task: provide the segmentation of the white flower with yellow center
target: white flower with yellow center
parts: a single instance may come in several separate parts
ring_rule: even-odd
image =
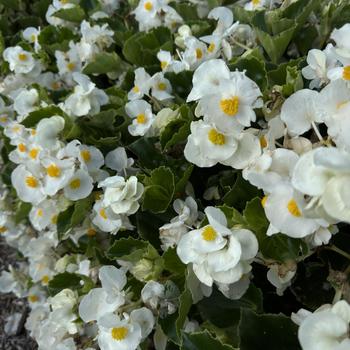
[[[134,87],[129,91],[128,95],[128,99],[131,100],[136,100],[141,99],[144,95],[148,95],[150,88],[151,80],[151,76],[146,72],[144,68],[140,67],[141,68],[137,68],[134,72],[135,76],[134,83]]]
[[[34,204],[38,204],[39,203],[46,198],[46,193],[45,195],[42,180],[38,175],[36,170],[35,173],[28,170],[25,166],[21,164],[15,168],[11,175],[12,184],[16,190],[18,196],[22,201],[27,202]]]
[[[256,237],[251,231],[244,229],[229,229],[227,226],[227,219],[222,211],[213,207],[207,207],[205,211],[209,224],[201,228],[189,232],[182,237],[177,247],[177,253],[184,264],[193,264],[193,270],[199,280],[207,286],[212,286],[213,282],[229,284],[239,281],[242,276],[251,270],[250,263],[257,253],[258,249],[258,243]]]
[[[122,177],[117,175],[118,176],[108,177],[103,181],[98,184],[98,187],[104,189],[103,205],[110,208],[116,214],[132,215],[138,210],[139,206],[138,200],[140,199],[142,195],[144,190],[144,186],[138,181],[136,176],[132,176],[126,180]]]
[[[78,154],[78,158],[82,164],[86,165],[86,166],[89,171],[101,168],[104,164],[104,159],[103,155],[100,150],[93,146],[80,145],[79,147]]]
[[[157,12],[161,10],[162,3],[158,0],[141,0],[138,5],[133,12],[131,13],[135,15],[135,18],[139,25],[139,31],[147,31],[152,28],[160,26],[162,22],[160,17]]]
[[[262,203],[267,217],[270,223],[270,226],[267,232],[267,235],[272,235],[280,232],[294,238],[303,238],[316,232],[321,227],[328,227],[329,223],[325,220],[321,218],[310,218],[304,215],[304,211],[307,204],[302,194],[298,191],[294,190],[292,186],[285,184],[276,186],[272,193],[263,198]]]
[[[73,73],[73,79],[79,84],[75,86],[74,91],[65,101],[64,106],[65,109],[70,115],[80,117],[88,114],[92,115],[100,112],[100,107],[108,103],[108,97],[106,93],[102,90],[97,88],[95,84],[91,82],[90,78],[88,76],[78,73]]]
[[[29,219],[32,225],[36,230],[41,231],[51,225],[55,225],[57,220],[58,211],[56,202],[52,200],[48,199],[43,201],[37,205],[32,207],[29,214]]]
[[[27,299],[29,304],[32,309],[37,307],[44,303],[45,302],[47,297],[46,293],[41,286],[37,285],[35,285],[29,289]]]
[[[35,65],[35,60],[31,52],[26,51],[19,46],[9,47],[4,50],[3,55],[4,60],[8,62],[10,70],[18,74],[22,73],[24,74],[28,73],[32,71]]]
[[[251,122],[256,120],[254,108],[262,106],[260,96],[261,98],[261,91],[255,82],[245,76],[245,74],[239,71],[231,73],[230,79],[221,80],[219,87],[209,95],[202,99],[201,99],[197,108],[196,114],[204,115],[206,121],[213,123],[223,132],[230,132],[239,131],[244,127],[250,126]]]
[[[186,69],[186,65],[181,61],[174,59],[169,51],[160,50],[157,54],[157,57],[160,62],[160,66],[163,72],[171,72],[178,73]]]
[[[82,64],[79,53],[76,46],[72,46],[67,52],[55,51],[56,62],[59,73],[60,76],[67,80],[67,83],[72,84],[72,80],[71,80],[73,72],[81,72],[82,68]]]
[[[191,122],[191,134],[189,135],[187,143],[184,150],[184,155],[188,161],[200,167],[209,167],[213,166],[219,162],[221,163],[229,158],[234,154],[238,147],[238,143],[235,137],[232,135],[222,133],[213,126],[202,121]]]
[[[161,101],[173,98],[172,94],[171,96],[172,88],[169,80],[165,78],[162,72],[158,72],[152,76],[150,83],[151,83],[151,95],[157,99],[157,100]]]
[[[249,11],[253,11],[261,9],[265,9],[263,8],[269,5],[269,3],[273,0],[250,0],[244,5],[244,9]]]
[[[48,195],[52,196],[56,194],[59,190],[65,187],[73,175],[74,173],[74,159],[65,159],[61,160],[53,157],[43,158],[41,162],[44,169],[44,177],[43,181],[44,185],[44,192]]]
[[[92,220],[93,224],[97,226],[101,231],[106,232],[116,233],[122,226],[122,220],[121,216],[113,212],[111,208],[104,206],[102,200],[100,200],[95,202],[93,209],[94,212]]]
[[[198,67],[201,63],[207,59],[207,46],[202,42],[196,38],[192,36],[191,36],[185,39],[185,46],[186,48],[183,54],[183,61],[190,69],[194,69]]]
[[[37,52],[40,50],[41,46],[39,43],[38,38],[38,37],[40,33],[40,28],[38,29],[34,27],[27,27],[23,32],[23,38],[30,43],[35,45],[34,46],[35,52]]]
[[[83,169],[78,169],[75,173],[68,181],[64,189],[64,193],[65,197],[69,199],[74,201],[85,198],[91,194],[93,187],[93,181],[89,174]]]
[[[296,314],[292,313],[292,320],[299,325],[298,337],[303,350],[345,350],[350,348],[349,328],[350,318],[350,305],[345,300],[341,300],[332,305],[327,304],[320,307],[313,313],[303,309],[300,309]]]
[[[109,29],[109,25],[106,23],[101,26],[99,25],[95,25],[91,26],[90,22],[83,20],[80,25],[80,29],[82,37],[82,41],[92,45],[96,44],[102,49],[110,46],[114,42],[113,38],[114,32]]]
[[[128,130],[131,135],[136,136],[141,136],[145,135],[150,128],[152,124],[154,117],[152,110],[151,105],[145,101],[141,100],[134,100],[127,103],[125,107],[126,112],[130,118],[133,118],[132,124],[128,126]]]

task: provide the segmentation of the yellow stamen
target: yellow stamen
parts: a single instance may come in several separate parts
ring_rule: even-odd
[[[203,54],[202,50],[198,48],[194,51],[196,51],[196,57],[198,60],[202,58]]]
[[[228,99],[222,99],[220,102],[220,107],[222,111],[226,114],[230,116],[234,116],[237,114],[239,107],[239,98],[236,96],[233,97]]]
[[[5,114],[0,117],[0,122],[6,122],[8,120],[8,116]]]
[[[61,173],[61,171],[59,167],[55,164],[51,164],[46,170],[47,171],[47,175],[51,177],[59,177]]]
[[[40,151],[36,148],[32,148],[34,149],[31,149],[29,153],[29,157],[33,159],[36,159],[39,152]]]
[[[119,341],[120,341],[126,338],[128,333],[128,329],[125,327],[115,327],[117,328],[112,328],[111,333],[113,339]]]
[[[30,132],[32,136],[36,135],[36,130],[35,129],[31,129]]]
[[[145,10],[150,11],[153,9],[153,4],[149,1],[147,1],[144,5]]]
[[[162,82],[158,84],[158,89],[162,91],[166,90],[166,84]]]
[[[260,137],[260,140],[259,138],[261,148],[263,148],[267,147],[268,144],[267,143],[266,137],[264,135]]]
[[[208,134],[208,138],[213,144],[218,145],[224,145],[226,140],[225,139],[225,135],[222,134],[218,132],[214,129],[211,129]]]
[[[5,233],[7,230],[8,229],[4,226],[0,226],[0,234]]]
[[[169,64],[165,61],[161,61],[160,66],[161,64],[161,69],[164,70],[168,65]]]
[[[261,0],[252,0],[252,4],[255,6],[259,5]]]
[[[26,146],[22,143],[21,142],[18,146],[19,153],[20,152],[26,152]]]
[[[25,180],[27,186],[32,188],[36,188],[38,186],[38,182],[36,178],[32,176],[27,176]]]
[[[74,70],[76,66],[75,63],[69,62],[66,66],[68,70],[73,71]]]
[[[287,206],[288,210],[292,215],[296,217],[300,217],[301,215],[301,213],[299,209],[295,200],[293,199],[292,199],[288,202]]]
[[[25,53],[22,53],[18,54],[18,59],[21,61],[25,61],[29,58],[28,57]]]
[[[208,52],[212,53],[215,49],[215,44],[214,43],[210,43],[210,44],[207,50],[208,50]]]
[[[202,234],[203,239],[206,241],[213,241],[215,240],[217,236],[217,232],[215,230],[212,226],[206,226],[203,231]]]
[[[36,41],[36,37],[33,33],[30,38],[32,42],[35,42]]]
[[[81,156],[86,163],[90,162],[91,158],[91,154],[90,151],[85,149],[86,150],[83,150],[80,152]]]
[[[29,295],[28,298],[29,301],[33,303],[38,301],[40,299],[35,295]]]
[[[106,220],[108,219],[105,209],[101,208],[103,209],[100,209],[99,213],[102,218]]]
[[[78,189],[80,187],[81,183],[80,179],[77,178],[77,179],[72,180],[70,183],[70,188],[73,189]]]
[[[137,114],[136,121],[137,119],[137,123],[142,124],[146,123],[147,119],[145,115],[145,114],[142,113],[138,115]]]
[[[132,90],[133,90],[134,94],[135,93],[141,92],[140,91],[139,87],[135,85]]]
[[[349,65],[343,68],[343,79],[346,80],[350,80],[350,65]]]
[[[48,284],[49,280],[49,276],[48,275],[44,275],[41,280],[43,284],[46,284],[44,285]]]
[[[37,210],[37,216],[42,217],[43,215],[43,211],[41,208]]]
[[[97,232],[93,228],[89,228],[87,231],[87,236],[91,237],[95,236]]]
[[[51,218],[51,224],[55,225],[56,224],[57,224],[58,215],[53,215]]]
[[[261,203],[262,207],[265,207],[268,197],[269,196],[265,196],[261,199]]]

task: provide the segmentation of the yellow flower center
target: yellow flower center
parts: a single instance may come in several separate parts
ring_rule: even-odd
[[[128,331],[129,330],[125,327],[114,327],[116,328],[112,328],[111,333],[113,339],[119,341],[123,340],[127,337]]]
[[[269,196],[265,196],[261,199],[261,203],[262,207],[265,207],[268,197]]]
[[[153,4],[149,1],[147,1],[144,5],[145,10],[150,11],[153,9]]]
[[[51,164],[46,170],[47,171],[47,175],[51,177],[59,177],[61,173],[61,171],[59,167],[55,164]]]
[[[165,61],[161,61],[160,66],[161,64],[161,69],[164,70],[168,65],[169,64]]]
[[[261,0],[252,0],[252,4],[255,6],[259,5]]]
[[[134,93],[136,93],[140,92],[140,90],[138,86],[136,85],[135,85],[132,90],[133,90]]]
[[[66,4],[70,1],[68,0],[61,0],[60,1],[62,4]]]
[[[6,122],[8,120],[8,116],[5,114],[0,117],[0,122]]]
[[[25,53],[22,53],[18,54],[18,59],[21,61],[25,61],[29,58],[28,57]]]
[[[214,129],[211,129],[208,134],[208,137],[209,141],[216,145],[224,145],[225,143],[225,135],[222,134],[218,132]]]
[[[99,213],[102,218],[106,220],[108,219],[105,209],[101,208],[103,209],[100,209]]]
[[[85,149],[86,150],[83,150],[80,152],[81,156],[86,163],[90,162],[91,158],[91,154],[90,151]]]
[[[87,231],[87,236],[91,237],[95,236],[97,232],[93,228],[89,228]]]
[[[36,37],[33,33],[30,38],[32,42],[35,42],[36,41]]]
[[[46,284],[44,285],[48,284],[49,280],[49,276],[48,275],[44,275],[41,280],[43,284]]]
[[[38,301],[40,299],[35,295],[29,295],[28,298],[29,301],[33,303]]]
[[[39,151],[37,148],[34,148],[30,150],[29,154],[30,158],[35,159],[36,159]]]
[[[35,129],[31,129],[30,132],[32,136],[36,135],[36,130]]]
[[[196,53],[196,57],[198,60],[202,58],[203,54],[201,49],[197,48],[195,51]]]
[[[81,183],[80,179],[77,178],[77,179],[72,180],[70,183],[70,188],[76,190],[74,189],[78,189],[81,185]]]
[[[138,114],[136,118],[137,122],[137,123],[142,124],[146,123],[147,119],[145,115],[146,114],[140,113],[142,114]]]
[[[230,116],[234,116],[237,114],[239,107],[239,98],[236,96],[233,97],[228,99],[222,99],[220,102],[220,107],[222,111],[226,114]]]
[[[18,146],[18,150],[21,152],[25,152],[26,150],[26,146],[22,143],[21,142]]]
[[[158,85],[158,89],[162,91],[166,90],[166,84],[164,82],[160,82]]]
[[[41,208],[37,210],[37,216],[42,217],[43,215],[43,211]]]
[[[203,231],[202,234],[202,236],[204,240],[210,242],[208,241],[213,241],[215,240],[217,236],[217,232],[215,230],[212,226],[206,226]]]
[[[267,147],[267,141],[265,136],[264,135],[260,137],[260,140],[259,138],[261,148],[263,148]]]
[[[350,65],[349,65],[343,68],[343,79],[346,80],[350,80]]]
[[[36,178],[32,176],[27,176],[25,180],[27,186],[32,188],[36,188],[38,186],[38,182]]]
[[[292,199],[288,202],[287,206],[288,210],[292,215],[296,217],[300,217],[301,215],[301,213],[299,209],[295,200],[293,199]]]
[[[20,127],[18,126],[16,126],[12,128],[12,131],[16,133],[18,133],[20,131]]]
[[[66,66],[69,71],[73,71],[74,70],[76,66],[75,63],[70,62],[66,64],[68,65]]]
[[[0,226],[0,234],[5,233],[7,230],[8,229],[4,226]]]
[[[210,44],[207,50],[208,50],[208,52],[212,53],[215,49],[215,44],[214,43],[210,43]]]
[[[57,224],[58,215],[53,215],[51,218],[51,224],[55,224],[53,225]]]

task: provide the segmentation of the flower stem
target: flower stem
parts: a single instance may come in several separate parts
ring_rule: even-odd
[[[331,250],[341,255],[349,260],[350,260],[350,254],[333,245],[325,247],[325,249]]]

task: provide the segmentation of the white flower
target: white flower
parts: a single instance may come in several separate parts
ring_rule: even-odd
[[[335,51],[338,56],[340,57],[349,58],[350,56],[350,45],[348,39],[350,31],[350,24],[346,22],[342,27],[338,29],[334,29],[332,33],[331,34],[331,39],[335,40],[336,46]]]
[[[108,24],[105,24],[101,26],[97,25],[91,26],[89,22],[83,20],[80,26],[80,30],[82,35],[82,40],[87,43],[92,44],[96,44],[102,49],[106,47],[108,47],[112,44],[114,40],[113,39],[114,32],[108,28]]]
[[[79,149],[78,154],[78,158],[82,164],[83,164],[87,167],[88,171],[92,171],[98,169],[102,166],[104,165],[104,159],[103,155],[99,149],[93,146],[80,145],[78,148]]]
[[[12,185],[13,185],[17,192],[18,197],[25,202],[29,202],[33,204],[37,204],[46,198],[41,180],[38,176],[30,171],[23,165],[18,165],[12,173],[11,176]]]
[[[144,188],[142,184],[138,182],[137,178],[133,176],[126,180],[120,176],[113,176],[106,179],[98,184],[98,187],[104,188],[103,206],[110,207],[115,214],[119,214],[132,215],[138,210],[139,206],[138,200],[140,199],[143,193]]]
[[[32,27],[27,27],[23,32],[23,38],[29,42],[30,43],[34,44],[35,53],[39,51],[41,47],[38,41],[38,37],[40,33],[40,29],[39,29]]]
[[[128,130],[131,135],[136,136],[143,136],[150,128],[152,124],[154,117],[152,113],[152,109],[150,104],[145,101],[141,100],[134,100],[127,103],[125,106],[126,113],[133,119],[132,124],[128,126]]]
[[[51,200],[45,200],[37,205],[32,207],[29,216],[30,221],[34,228],[40,231],[47,227],[51,224],[55,224],[57,218],[58,210],[55,201]]]
[[[204,210],[210,224],[198,229],[191,231],[183,236],[180,241],[177,248],[177,253],[182,261],[186,264],[192,263],[194,272],[200,281],[208,286],[212,286],[213,282],[229,284],[236,282],[245,274],[251,270],[250,262],[255,256],[258,250],[258,243],[256,238],[251,231],[244,229],[231,229],[227,228],[227,221],[223,211],[213,207],[208,207]]]
[[[131,100],[136,100],[141,99],[144,95],[148,95],[150,88],[151,80],[151,76],[146,72],[144,68],[140,67],[135,70],[134,73],[135,74],[134,87],[129,91],[128,95],[128,99]]]
[[[267,232],[267,235],[271,235],[280,232],[294,238],[301,238],[314,233],[318,229],[321,227],[326,227],[329,225],[327,221],[320,218],[309,218],[303,215],[303,212],[307,204],[302,194],[294,189],[288,184],[284,184],[276,186],[273,192],[263,199],[263,204],[267,218],[270,222],[270,226]]]
[[[20,122],[27,114],[36,109],[36,103],[37,105],[39,99],[39,95],[36,89],[32,89],[28,90],[24,89],[21,89],[14,99],[14,109],[21,117],[22,118],[17,118]]]
[[[99,327],[98,344],[101,350],[115,350],[116,346],[120,350],[136,350],[142,339],[142,332],[141,327],[138,322],[133,322],[132,318],[121,319],[117,316],[113,314],[109,314],[99,320]]]
[[[100,112],[100,107],[108,103],[108,96],[104,91],[97,88],[94,83],[92,83],[88,76],[81,74],[77,73],[73,73],[73,78],[79,85],[75,86],[73,94],[68,97],[63,105],[68,113],[74,116],[80,117],[89,114],[93,115]]]
[[[151,332],[154,326],[155,321],[152,313],[148,308],[144,307],[141,307],[143,308],[133,310],[130,314],[130,318],[131,322],[136,323],[138,323],[141,328],[142,341],[143,340],[147,338],[147,337]]]
[[[92,192],[93,186],[93,180],[85,170],[79,168],[75,173],[69,180],[67,184],[64,188],[64,194],[66,198],[70,199],[75,201],[80,199],[85,198]]]
[[[269,4],[271,0],[250,0],[244,5],[244,9],[249,11],[253,11],[257,10],[262,9],[268,5],[270,5]]]
[[[160,299],[164,298],[165,288],[163,285],[155,281],[148,281],[141,291],[141,297],[143,302],[147,305],[149,305],[152,309],[156,309],[159,303]]]
[[[105,158],[105,163],[107,167],[116,171],[120,175],[124,174],[127,170],[129,168],[134,164],[134,162],[133,158],[128,158],[124,147],[119,147],[114,150],[113,150],[108,153],[107,154]]]
[[[197,37],[190,36],[185,39],[184,43],[186,48],[183,54],[183,60],[182,60],[190,69],[194,69],[198,67],[202,62],[206,60],[207,52],[207,46],[201,41],[196,38]]]
[[[302,309],[296,314],[292,315],[292,319],[300,324],[298,332],[298,337],[303,350],[341,350],[349,348],[350,344],[349,332],[350,312],[350,306],[344,299],[331,306],[332,305],[323,305],[313,313],[308,312]]]
[[[120,215],[114,213],[112,209],[109,207],[105,207],[103,204],[102,200],[98,200],[100,201],[96,201],[93,208],[94,214],[92,221],[94,225],[95,225],[101,230],[105,232],[116,232],[121,228],[122,224],[122,219]]]
[[[161,2],[158,0],[141,0],[138,5],[132,13],[135,14],[135,18],[139,25],[139,31],[147,31],[152,28],[157,27],[161,25],[161,19],[157,13],[161,8]]]
[[[63,130],[65,123],[64,119],[59,116],[51,116],[53,117],[41,119],[37,125],[36,128],[35,138],[35,142],[44,148],[51,150],[57,149],[60,145],[60,142],[57,137],[59,133]]]
[[[291,135],[295,136],[303,134],[311,128],[313,123],[318,122],[323,122],[320,116],[316,107],[318,102],[318,92],[311,90],[307,89],[303,89],[296,92],[288,98],[284,103],[281,110],[281,120],[286,123],[288,131]]]
[[[124,295],[122,292],[122,290],[125,286],[127,282],[125,271],[121,269],[117,269],[115,266],[109,265],[105,265],[100,268],[99,273],[99,278],[101,282],[103,288],[106,292],[108,296],[106,300],[108,303],[112,303],[119,299],[121,306],[124,302]]]
[[[151,79],[150,81],[151,91],[151,95],[157,99],[157,100],[162,101],[173,98],[172,94],[171,96],[172,88],[169,80],[165,78],[162,72],[157,72],[159,73],[154,74]]]
[[[200,167],[209,167],[213,166],[219,162],[222,162],[228,159],[234,154],[238,147],[238,143],[235,137],[232,135],[222,133],[212,126],[202,121],[191,122],[191,134],[189,135],[187,143],[184,150],[184,155],[188,161]]]
[[[32,71],[35,65],[35,60],[30,52],[23,50],[20,46],[16,46],[14,47],[10,47],[5,49],[3,53],[3,56],[5,60],[9,63],[10,70],[15,72],[17,74],[22,73],[26,74]]]
[[[61,76],[66,80],[68,84],[72,85],[72,74],[75,72],[81,72],[82,64],[79,49],[78,51],[78,46],[74,45],[73,42],[70,42],[70,49],[66,52],[56,50],[55,53],[56,62],[60,77]]]
[[[276,289],[277,295],[282,296],[284,291],[291,285],[291,281],[294,276],[295,276],[296,272],[296,267],[293,267],[293,269],[289,269],[287,268],[283,265],[274,264],[270,266],[269,265],[269,269],[267,273],[267,278],[270,283],[276,287]]]

